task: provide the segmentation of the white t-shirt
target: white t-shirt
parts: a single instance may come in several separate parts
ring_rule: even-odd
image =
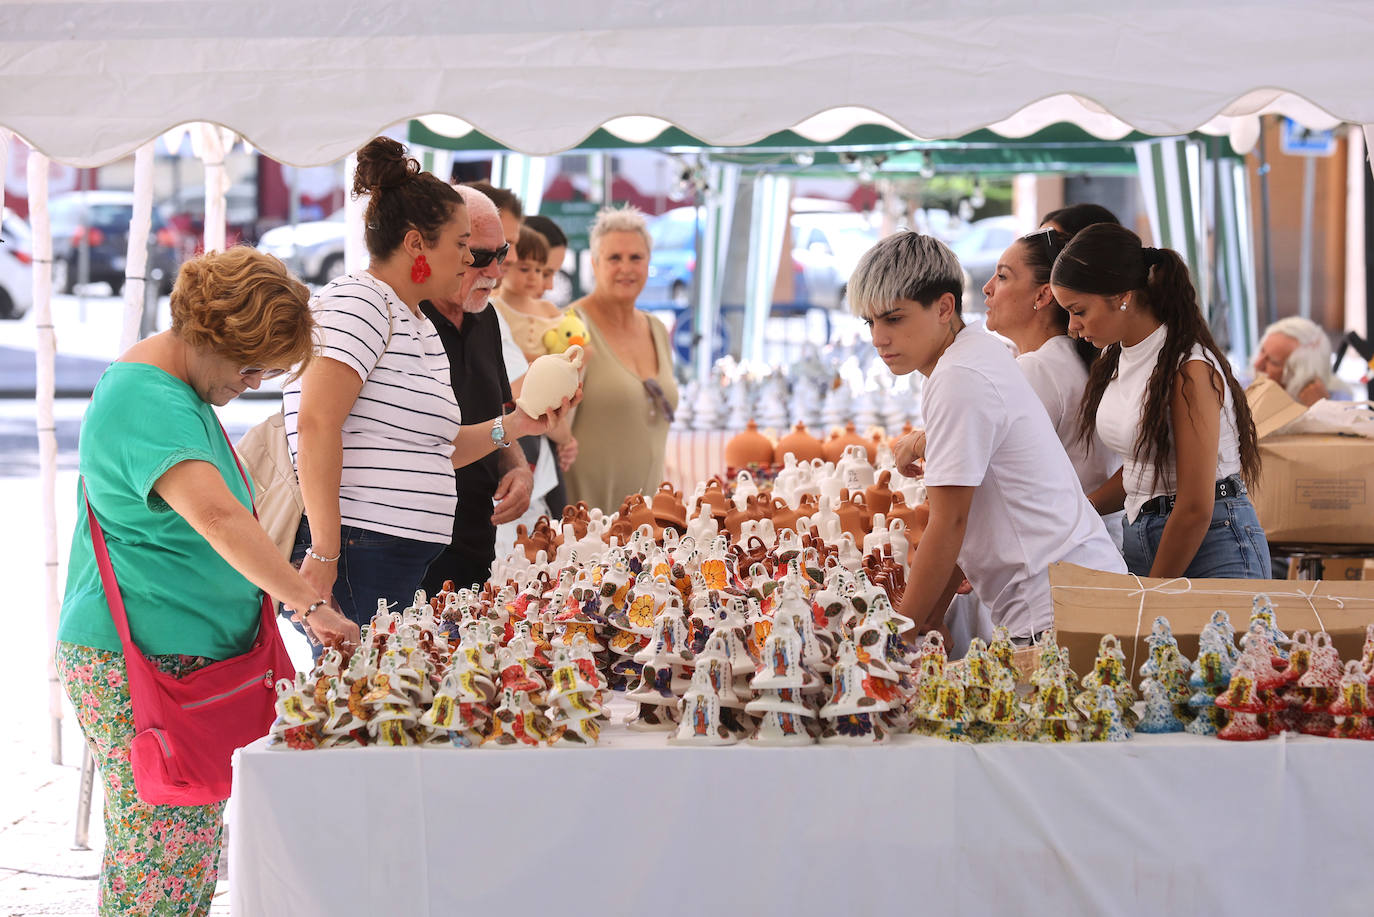
[[[437,331],[429,320],[410,311],[388,285],[366,274],[340,276],[322,288],[310,302],[321,342],[319,356],[331,358],[353,369],[364,384],[342,427],[341,524],[425,542],[447,544],[451,541],[456,498],[451,445],[461,426],[461,414],[451,387],[449,362]],[[296,459],[301,382],[297,379],[283,389],[285,426],[293,463]]]
[[[925,483],[929,486],[971,486],[975,488],[958,562],[980,600],[991,609],[993,623],[1008,626],[1013,636],[1028,636],[1050,627],[1054,618],[1048,580],[1048,565],[1062,560],[1109,572],[1125,572],[1125,564],[1087,498],[1038,398],[1004,345],[978,328],[965,328],[940,358],[923,390],[926,427]]]
[[[1097,434],[1086,442],[1079,437],[1080,408],[1089,373],[1078,355],[1073,341],[1066,335],[1056,335],[1036,350],[1017,356],[1017,362],[1049,416],[1051,423],[1071,462],[1085,493],[1091,493],[1107,482],[1122,465],[1120,457],[1105,446]]]
[[[1167,337],[1167,325],[1162,325],[1142,341],[1131,347],[1123,346],[1116,375],[1106,388],[1097,410],[1097,430],[1104,443],[1123,457],[1123,485],[1126,494],[1125,507],[1127,519],[1133,523],[1143,504],[1154,497],[1173,495],[1177,493],[1176,464],[1171,460],[1156,485],[1154,463],[1137,461],[1133,455],[1146,399],[1149,379],[1154,370]],[[1223,402],[1215,476],[1218,481],[1241,471],[1234,405],[1229,387],[1223,384]],[[1220,372],[1218,361],[1198,343],[1182,362],[1204,361]],[[1172,443],[1172,423],[1170,419],[1170,437]]]

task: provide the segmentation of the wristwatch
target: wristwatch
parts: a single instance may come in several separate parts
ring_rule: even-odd
[[[490,433],[490,437],[493,444],[501,448],[508,448],[511,444],[506,435],[503,422],[503,416],[498,414],[494,421],[493,426]]]

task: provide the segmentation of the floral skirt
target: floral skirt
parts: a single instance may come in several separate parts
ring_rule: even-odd
[[[98,899],[99,915],[208,915],[217,879],[224,802],[200,806],[148,805],[136,795],[129,751],[135,728],[123,653],[59,642],[55,652],[58,675],[74,707],[82,730],[104,783],[104,821],[106,837]],[[213,662],[205,657],[170,655],[149,657],[161,671],[179,678]]]

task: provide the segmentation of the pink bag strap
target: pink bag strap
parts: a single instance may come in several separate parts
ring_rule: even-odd
[[[126,662],[132,657],[143,658],[132,640],[122,595],[112,567],[105,538],[90,503],[83,476],[82,483],[82,494],[86,509],[95,557],[111,615],[125,652]]]
[[[240,461],[235,448],[227,432],[222,423],[219,423],[220,427],[240,475],[245,484],[250,496],[250,510],[256,520],[258,517],[254,503],[252,499],[253,491],[253,486]]]

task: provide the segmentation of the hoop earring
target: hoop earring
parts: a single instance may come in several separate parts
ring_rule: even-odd
[[[432,272],[423,252],[415,257],[411,269],[411,278],[414,283],[419,284],[424,282]]]

